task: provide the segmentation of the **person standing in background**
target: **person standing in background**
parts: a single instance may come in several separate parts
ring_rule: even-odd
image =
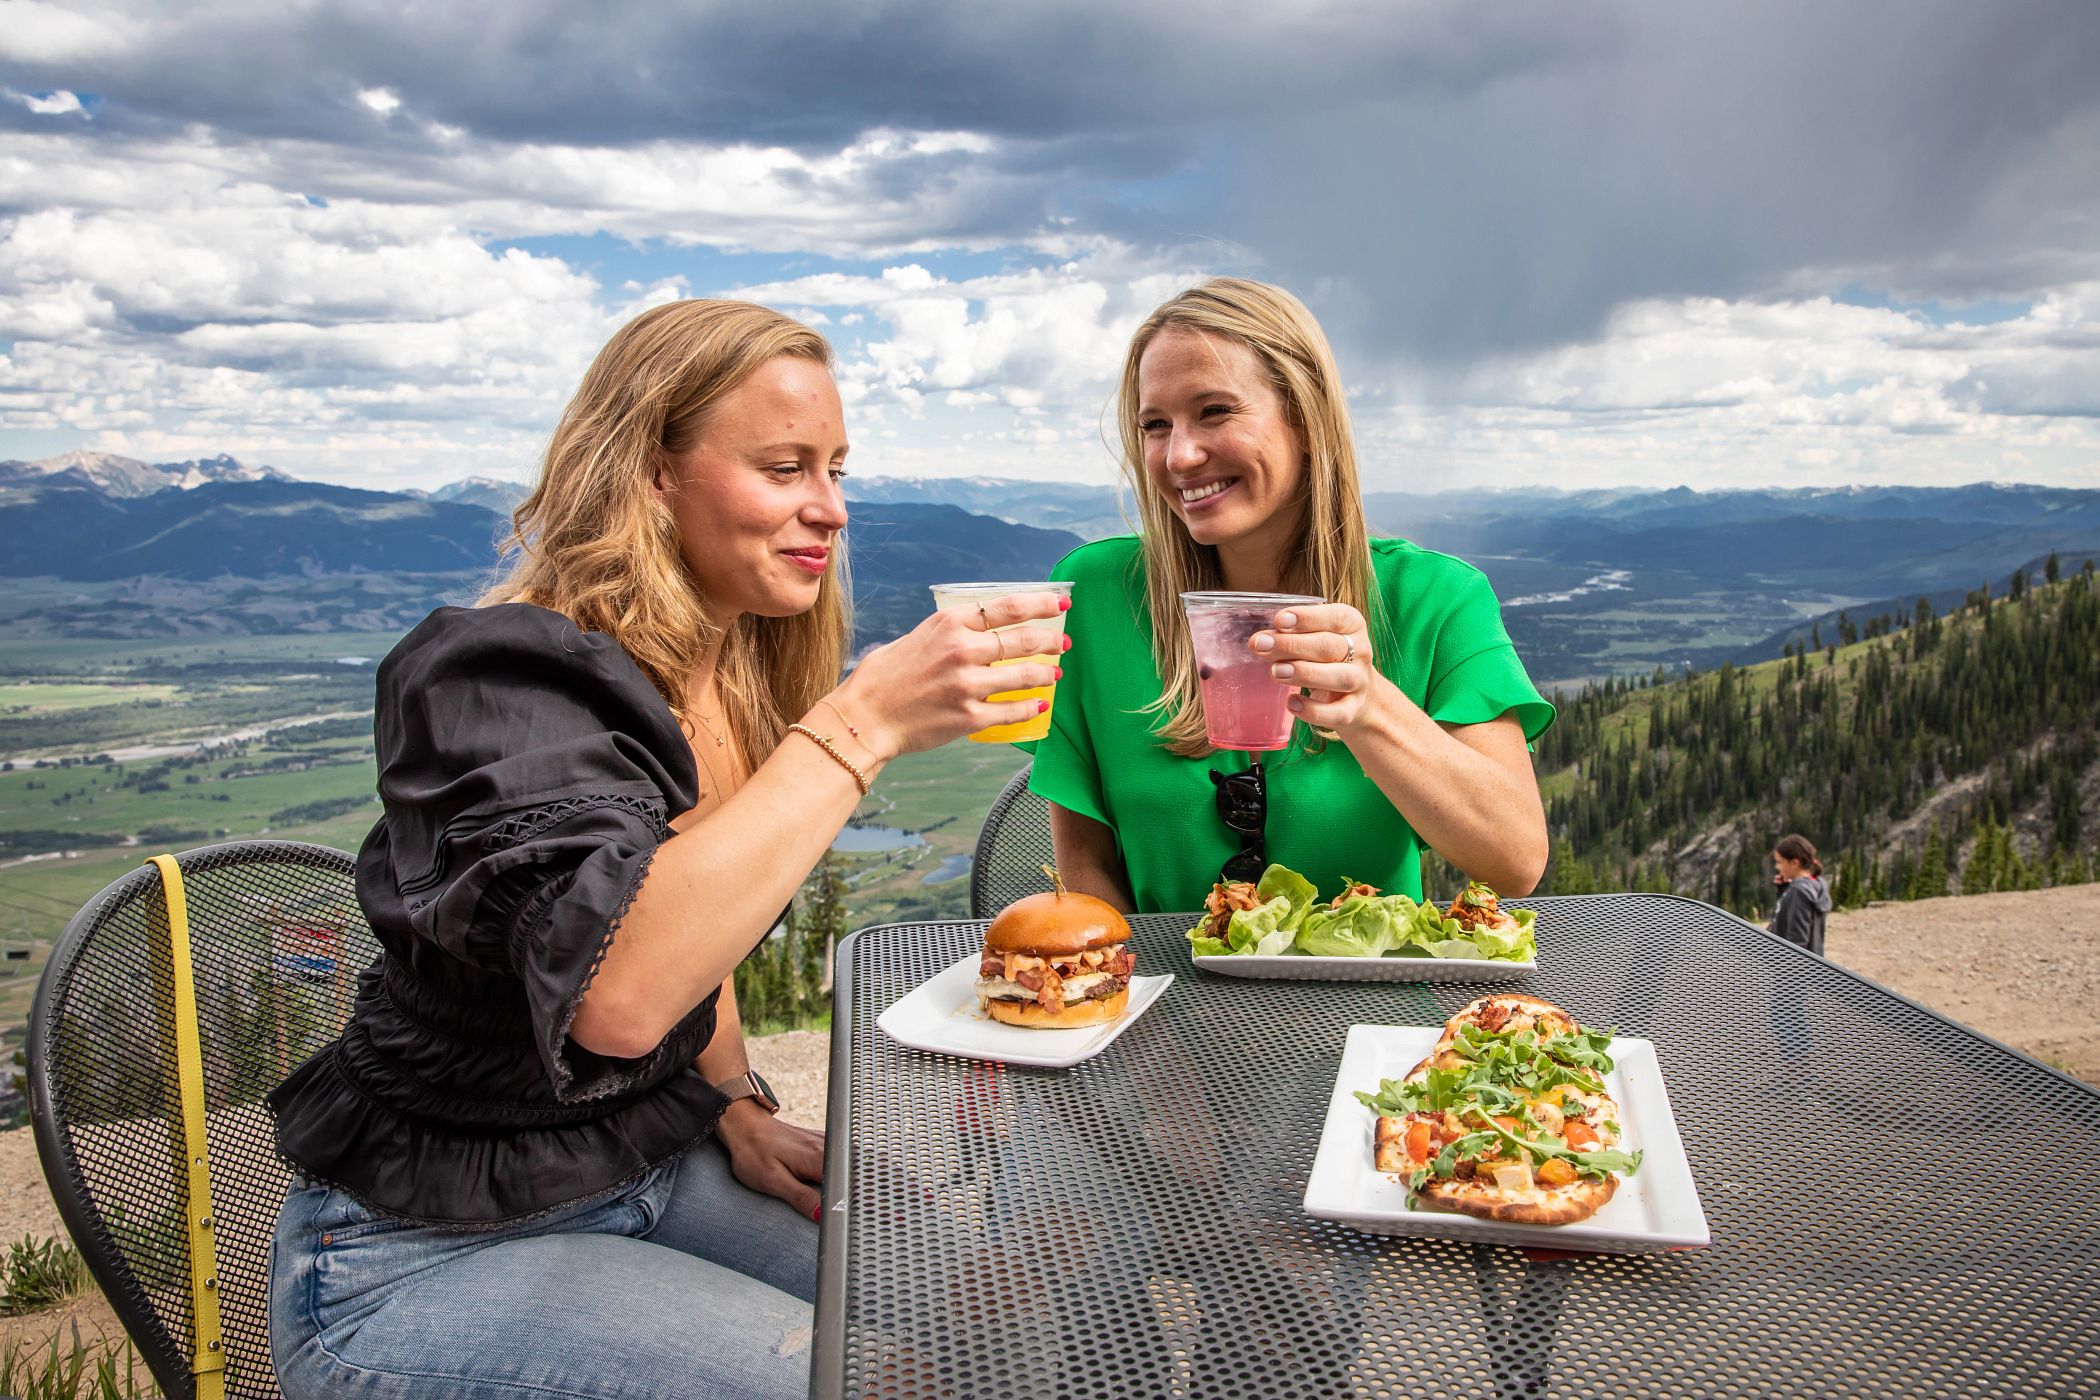
[[[1777,843],[1772,854],[1780,896],[1773,916],[1767,930],[1820,956],[1824,953],[1826,923],[1833,904],[1814,845],[1798,834],[1788,834]]]

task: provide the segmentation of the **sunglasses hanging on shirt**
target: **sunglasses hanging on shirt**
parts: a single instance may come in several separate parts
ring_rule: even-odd
[[[1210,777],[1216,788],[1215,798],[1218,814],[1226,826],[1239,837],[1240,849],[1223,864],[1221,875],[1222,880],[1256,882],[1267,866],[1264,836],[1267,812],[1265,780],[1259,759],[1254,757],[1250,768],[1244,772],[1226,773],[1211,769]]]

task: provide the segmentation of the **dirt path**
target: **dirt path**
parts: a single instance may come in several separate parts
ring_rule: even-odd
[[[2100,1084],[2100,884],[2031,892],[1885,904],[1831,918],[1826,949],[1833,960],[2095,1084]],[[753,1040],[749,1057],[782,1098],[784,1118],[811,1126],[823,1125],[828,1064],[828,1035],[799,1032]],[[60,1228],[55,1207],[45,1192],[30,1130],[0,1133],[0,1242],[55,1235]],[[41,1346],[77,1324],[83,1337],[117,1334],[113,1317],[96,1297],[63,1309],[0,1322],[0,1344],[23,1340]]]
[[[1831,959],[1932,1008],[2100,1086],[2100,883],[2035,891],[1881,904],[1830,918],[1825,951]]]

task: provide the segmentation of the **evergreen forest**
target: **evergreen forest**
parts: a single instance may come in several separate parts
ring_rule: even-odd
[[[1910,612],[1859,619],[1841,613],[1831,636],[1818,629],[1781,659],[1744,668],[1610,680],[1558,698],[1559,720],[1538,744],[1535,757],[1554,845],[1543,894],[1645,889],[1689,895],[1762,920],[1775,902],[1768,852],[1783,833],[1799,832],[1817,845],[1839,906],[2089,881],[2094,873],[2100,790],[2100,594],[2091,563],[2064,577],[2052,555],[2036,580],[2016,572],[2004,597],[1975,589],[1959,609],[1940,616],[1922,597]]]

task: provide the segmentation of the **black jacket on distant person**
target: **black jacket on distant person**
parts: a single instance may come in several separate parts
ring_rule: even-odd
[[[1819,877],[1804,875],[1794,880],[1781,891],[1775,912],[1767,927],[1769,931],[1818,955],[1823,956],[1827,916],[1833,907],[1828,885]]]

